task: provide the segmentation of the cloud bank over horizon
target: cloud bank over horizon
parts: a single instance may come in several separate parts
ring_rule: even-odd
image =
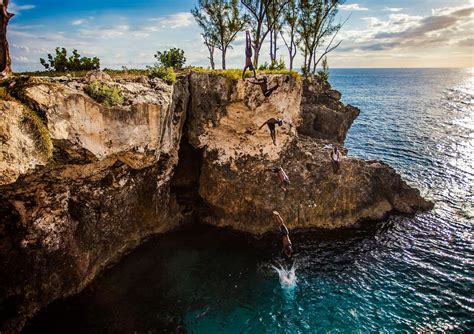
[[[152,1],[117,1],[105,0],[98,3],[91,0],[86,0],[65,6],[58,0],[16,0],[11,3],[10,10],[16,14],[9,25],[8,37],[15,71],[42,70],[39,59],[59,46],[71,50],[75,48],[84,56],[99,56],[102,68],[118,68],[125,66],[131,68],[142,68],[153,63],[156,51],[175,47],[184,48],[189,65],[208,67],[208,52],[202,41],[201,32],[189,10],[198,2],[193,0],[173,1],[168,0]],[[380,2],[375,0],[347,1],[340,9],[339,16],[342,21],[350,15],[349,20],[338,35],[343,41],[340,47],[328,56],[330,67],[474,67],[474,39],[471,34],[474,29],[474,7],[469,0],[439,0],[414,2],[405,0]],[[243,33],[234,43],[227,57],[228,67],[240,68],[243,63]],[[286,60],[288,52],[280,37],[279,55]],[[269,59],[267,46],[260,51],[262,62]],[[303,62],[299,55],[295,60],[297,67]],[[217,66],[220,66],[220,53],[216,51]]]

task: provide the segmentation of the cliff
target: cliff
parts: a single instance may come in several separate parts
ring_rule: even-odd
[[[173,87],[158,80],[100,78],[103,82],[121,89],[124,102],[122,106],[109,108],[96,102],[83,92],[89,78],[15,78],[3,83],[4,94],[0,104],[0,272],[8,274],[0,275],[0,327],[2,331],[16,331],[36,311],[53,300],[78,292],[104,268],[151,235],[172,229],[182,222],[199,220],[257,234],[273,230],[270,211],[278,209],[291,228],[325,227],[330,228],[349,226],[368,219],[379,219],[391,212],[409,213],[430,208],[432,204],[421,198],[417,190],[409,187],[392,168],[380,162],[344,158],[341,174],[334,174],[328,156],[328,144],[342,142],[358,110],[339,101],[341,95],[327,85],[301,83],[298,78],[282,75],[269,76],[271,86],[278,82],[281,87],[268,98],[264,97],[258,87],[242,80],[234,81],[218,75],[192,73],[181,77]],[[266,170],[276,165],[284,166],[292,182],[286,193],[279,189],[274,175]],[[285,125],[277,130],[277,146],[272,144],[267,128],[257,128],[271,116],[285,119]]]

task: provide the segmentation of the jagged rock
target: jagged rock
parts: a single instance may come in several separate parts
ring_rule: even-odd
[[[303,86],[303,97],[301,107],[301,115],[303,120],[298,130],[299,133],[315,138],[331,140],[342,144],[352,123],[359,114],[360,110],[350,105],[345,105],[340,102],[341,95],[338,91],[332,90],[328,84],[323,85],[316,83],[305,83]]]
[[[85,79],[87,82],[100,81],[112,81],[112,78],[106,73],[100,70],[92,70],[94,71],[90,71],[85,75]]]

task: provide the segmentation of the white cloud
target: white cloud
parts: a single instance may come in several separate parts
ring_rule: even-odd
[[[341,5],[340,4],[339,9],[343,10],[360,11],[368,11],[368,8],[362,7],[360,7],[360,5],[356,3],[355,4]]]
[[[176,28],[186,27],[191,25],[193,22],[193,17],[191,13],[187,12],[179,12],[181,13],[177,13],[162,17],[155,18],[149,19],[149,21],[153,21],[158,23],[159,24],[163,27]]]
[[[75,20],[71,22],[73,26],[74,25],[81,25],[87,21],[84,19],[77,19],[79,20]]]
[[[9,6],[8,7],[8,11],[12,13],[17,15],[20,14],[21,11],[34,9],[37,6],[29,4],[23,5],[18,5],[14,2],[10,2]]]
[[[383,10],[385,11],[394,12],[399,12],[403,10],[405,8],[399,8],[387,7]]]

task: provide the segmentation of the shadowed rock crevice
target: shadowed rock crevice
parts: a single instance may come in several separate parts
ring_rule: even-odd
[[[182,217],[182,223],[192,223],[200,220],[206,210],[206,206],[202,198],[199,194],[201,171],[203,160],[203,150],[194,148],[189,142],[186,134],[184,134],[181,140],[179,151],[179,162],[175,169],[173,177],[171,181],[171,194],[175,196]]]

